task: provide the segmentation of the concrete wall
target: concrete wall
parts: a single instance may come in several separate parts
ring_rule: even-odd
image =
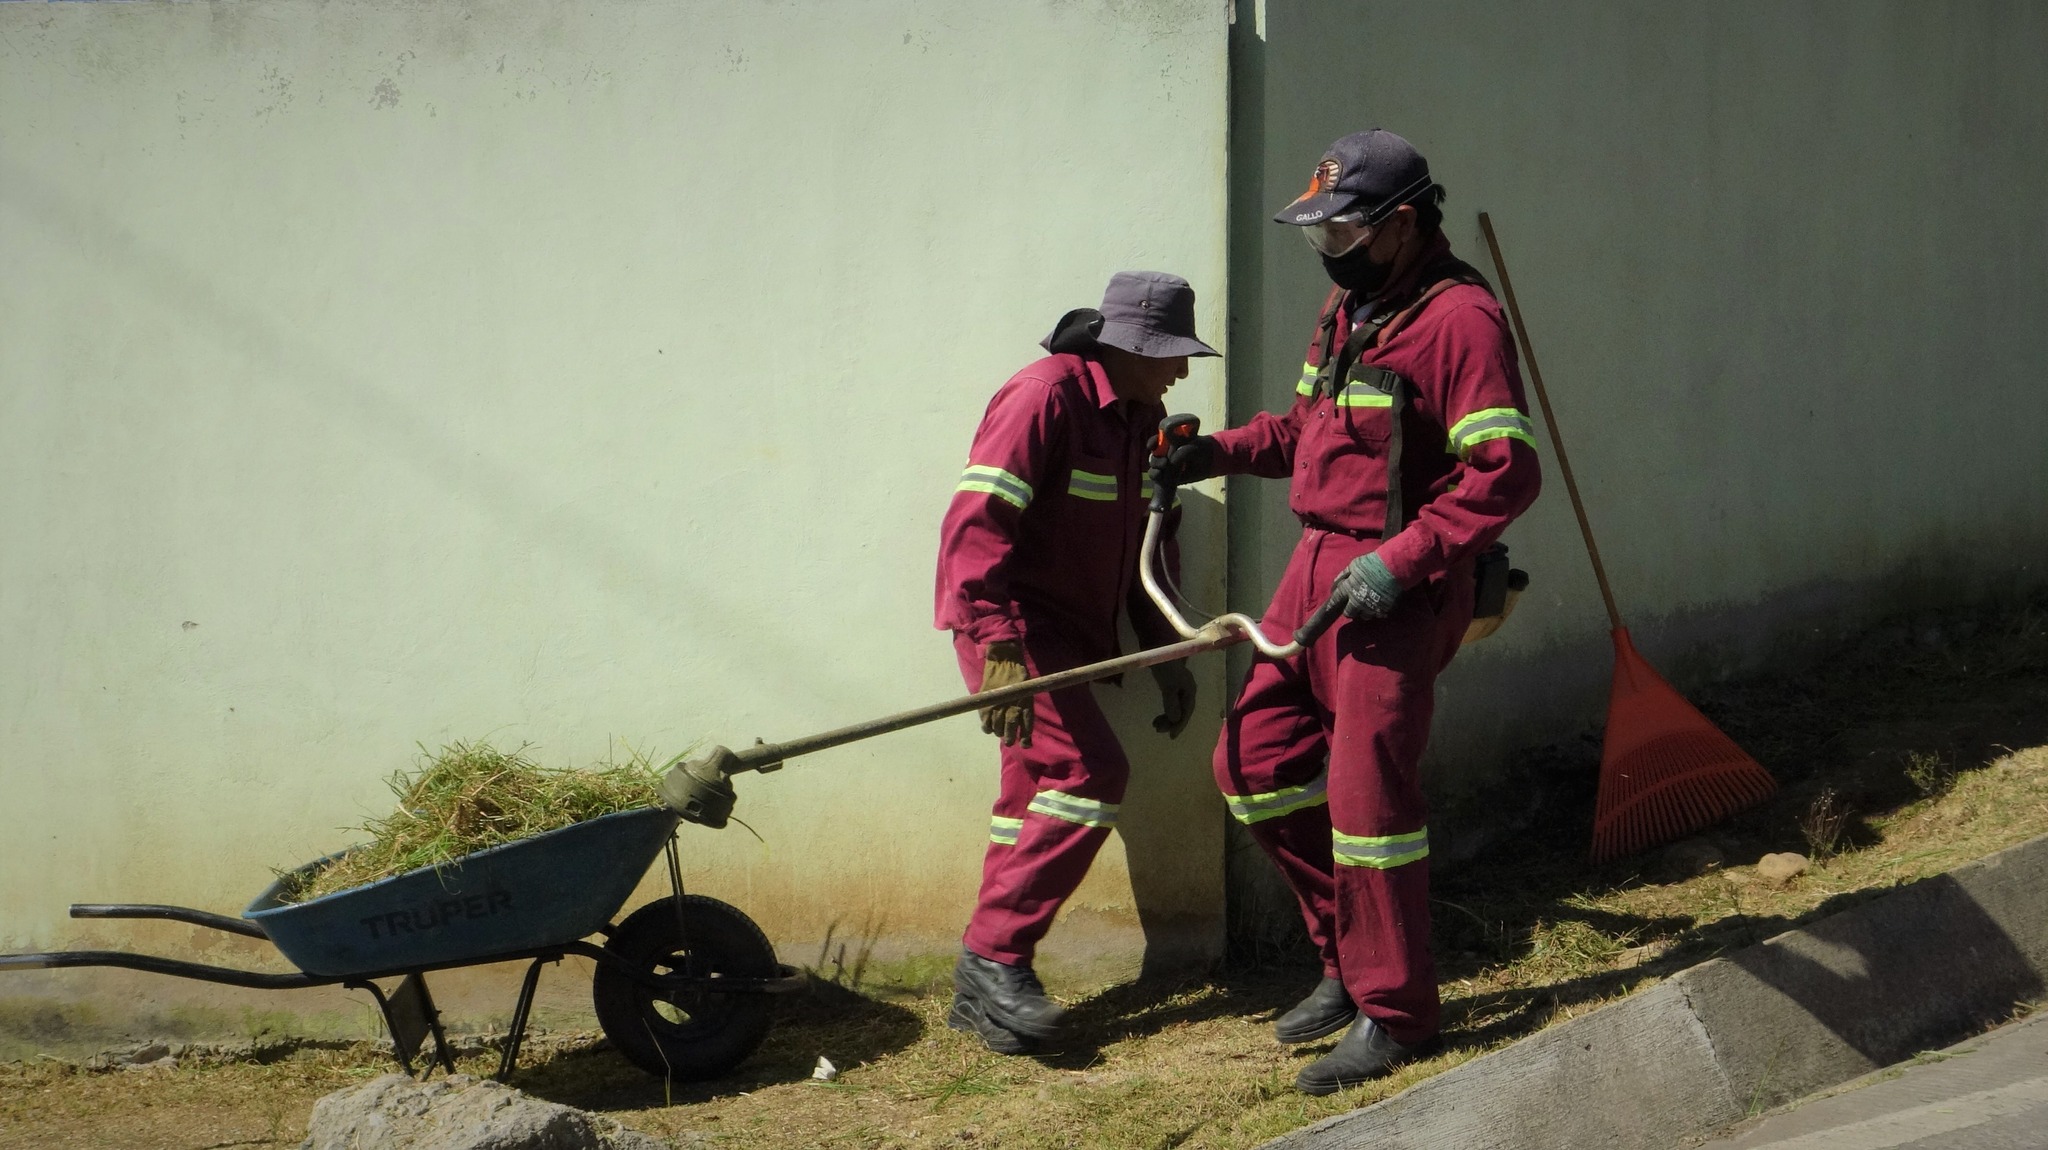
[[[680,4],[276,2],[0,5],[0,635],[0,947],[42,948],[88,937],[192,944],[184,932],[73,931],[66,902],[120,898],[235,910],[283,867],[348,842],[342,827],[389,808],[382,780],[424,744],[484,736],[560,765],[592,762],[620,740],[666,755],[698,742],[790,737],[961,693],[949,641],[929,625],[936,529],[982,406],[1062,310],[1094,302],[1112,270],[1164,267],[1195,282],[1207,331],[1223,329],[1226,11],[1214,0]],[[685,831],[689,882],[748,910],[798,960],[831,928],[903,951],[950,946],[972,901],[995,783],[995,749],[968,718],[794,762],[782,775],[742,780],[739,814],[760,833]],[[1052,950],[1136,965],[1143,917],[1158,951],[1212,953],[1219,941],[1220,817],[1203,761],[1215,720],[1161,751],[1149,683],[1109,696],[1139,761],[1124,823]],[[1221,596],[1221,509],[1207,499],[1193,513],[1189,561],[1196,588]],[[1201,363],[1175,406],[1221,416],[1221,368]]]
[[[2029,3],[1515,3],[1240,2],[1232,36],[1232,420],[1287,403],[1327,280],[1295,231],[1267,220],[1299,191],[1330,139],[1377,125],[1411,138],[1450,193],[1445,227],[1456,250],[1492,275],[1474,217],[1486,209],[1497,227],[1621,609],[1641,649],[1681,684],[1796,656],[1808,640],[1906,603],[1955,600],[2043,581],[2048,549],[2048,135],[2040,130],[2048,96],[2048,9]],[[1547,438],[1539,432],[1548,471],[1544,498],[1506,537],[1536,584],[1501,634],[1465,652],[1444,679],[1430,774],[1440,796],[1498,806],[1483,786],[1512,748],[1570,733],[1602,714],[1609,669],[1607,622]],[[1232,595],[1241,608],[1260,608],[1297,532],[1279,485],[1253,480],[1232,488]]]

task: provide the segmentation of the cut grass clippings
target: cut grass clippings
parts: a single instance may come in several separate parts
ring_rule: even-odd
[[[359,826],[371,839],[314,872],[310,879],[288,892],[288,902],[302,902],[424,867],[443,867],[468,854],[605,815],[657,804],[657,774],[651,761],[634,751],[625,763],[606,762],[589,768],[545,768],[525,757],[525,746],[506,753],[486,743],[457,741],[429,754],[423,746],[418,767],[393,774],[387,783],[399,802],[394,813]]]

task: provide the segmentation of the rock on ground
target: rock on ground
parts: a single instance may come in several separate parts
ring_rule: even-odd
[[[1756,873],[1763,880],[1781,884],[1789,882],[1809,868],[1809,861],[1805,856],[1792,852],[1764,854],[1756,865]]]
[[[402,1074],[391,1074],[329,1095],[316,1102],[302,1150],[667,1150],[664,1142],[626,1128],[611,1119],[532,1098],[500,1083],[457,1074],[437,1081],[418,1082]]]

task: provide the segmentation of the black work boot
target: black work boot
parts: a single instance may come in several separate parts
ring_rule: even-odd
[[[1299,1044],[1325,1037],[1336,1032],[1352,1022],[1358,1012],[1340,979],[1326,976],[1311,993],[1279,1018],[1274,1025],[1276,1039],[1283,1044]]]
[[[1403,1045],[1395,1041],[1369,1017],[1361,1015],[1332,1051],[1304,1068],[1297,1077],[1296,1088],[1309,1095],[1322,1096],[1383,1076],[1402,1064],[1434,1053],[1441,1043],[1436,1035],[1413,1045]]]
[[[963,949],[954,971],[954,983],[959,996],[978,1009],[986,1020],[1005,1031],[1029,1040],[1039,1041],[1054,1038],[1067,1011],[1047,997],[1036,975],[1029,966],[1014,966],[990,960]]]
[[[947,1019],[948,1027],[955,1030],[976,1034],[992,1052],[1007,1055],[1020,1055],[1032,1053],[1036,1044],[1021,1036],[1004,1029],[989,1019],[977,1000],[957,992]]]

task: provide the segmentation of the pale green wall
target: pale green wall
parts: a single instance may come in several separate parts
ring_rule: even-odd
[[[669,754],[694,742],[790,737],[961,693],[950,643],[930,626],[936,530],[982,407],[1062,310],[1092,302],[1117,268],[1167,268],[1195,282],[1205,330],[1223,330],[1226,11],[1218,0],[1023,2],[452,4],[278,0],[264,3],[0,4],[0,675],[0,946],[24,948],[72,941],[66,902],[121,898],[236,910],[282,866],[346,842],[338,827],[388,808],[382,777],[445,738],[533,741],[547,763],[590,762],[617,736]],[[743,907],[798,959],[837,921],[903,949],[950,946],[972,902],[995,784],[995,748],[969,719],[955,719],[742,779],[739,815],[760,831],[685,832],[691,883]],[[1214,720],[1158,752],[1149,682],[1112,699],[1139,761],[1125,824],[1051,949],[1136,962],[1140,913],[1165,951],[1211,953],[1219,942],[1220,812],[1205,766]],[[1195,586],[1221,597],[1221,511],[1198,505],[1188,557]],[[1174,406],[1219,416],[1222,370],[1199,362]]]
[[[1287,403],[1327,280],[1295,231],[1266,221],[1299,191],[1330,139],[1376,125],[1407,135],[1450,191],[1445,226],[1456,251],[1492,275],[1474,215],[1494,218],[1622,611],[1641,647],[1682,684],[1798,653],[1808,641],[1905,603],[1955,601],[2017,584],[2040,585],[2048,565],[2048,256],[2048,6],[2023,3],[1743,3],[1271,2],[1241,1],[1233,32],[1232,403],[1234,418]],[[1429,777],[1439,793],[1514,809],[1486,786],[1512,748],[1573,732],[1602,714],[1610,664],[1607,623],[1547,439],[1545,495],[1507,539],[1536,584],[1504,631],[1462,655],[1444,679]],[[1254,481],[1232,489],[1233,596],[1249,610],[1261,606],[1297,532],[1279,484]]]

